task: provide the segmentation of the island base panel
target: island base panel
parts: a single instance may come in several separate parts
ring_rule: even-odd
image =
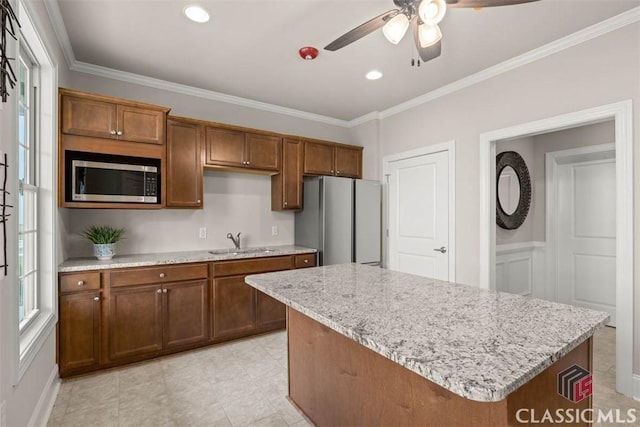
[[[287,320],[289,363],[289,394],[291,399],[316,426],[335,426],[339,425],[360,426],[417,426],[518,426],[516,411],[521,408],[533,409],[539,418],[546,409],[553,411],[558,408],[585,409],[591,408],[591,396],[575,404],[556,393],[557,373],[577,363],[591,372],[592,344],[589,339],[503,400],[496,402],[480,402],[467,399],[455,394],[296,311],[288,307]],[[532,412],[521,413],[521,417],[529,417]],[[585,425],[573,422],[572,426]]]

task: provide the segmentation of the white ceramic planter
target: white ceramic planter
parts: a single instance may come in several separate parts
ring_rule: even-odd
[[[115,254],[115,246],[114,242],[109,244],[94,244],[94,254],[98,260],[110,260]]]

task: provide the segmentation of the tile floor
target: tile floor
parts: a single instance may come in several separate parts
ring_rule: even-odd
[[[48,424],[52,427],[142,426],[309,426],[307,422],[287,399],[286,335],[283,331],[253,338],[181,354],[133,366],[63,382]],[[640,415],[640,403],[615,393],[615,328],[605,328],[596,333],[594,345],[594,409],[637,408]]]

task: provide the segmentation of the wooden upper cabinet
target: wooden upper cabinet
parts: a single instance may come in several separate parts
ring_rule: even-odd
[[[296,210],[302,208],[303,166],[303,143],[299,140],[284,138],[282,144],[282,158],[281,173],[272,176],[272,210]]]
[[[164,144],[165,136],[165,121],[169,108],[109,97],[64,89],[61,89],[61,130],[62,134],[94,137],[108,139],[155,144]]]
[[[61,131],[66,134],[117,139],[117,105],[112,103],[68,95],[62,95],[62,118],[61,123],[62,127]]]
[[[268,135],[245,133],[245,152],[246,166],[255,169],[278,171],[280,170],[280,163],[282,138]]]
[[[203,127],[199,125],[177,120],[171,119],[167,121],[167,156],[166,206],[181,208],[203,208],[203,173],[201,149],[201,140],[203,136]]]
[[[305,141],[304,146],[304,174],[313,175],[325,175],[358,178],[362,178],[362,148],[358,147],[326,142],[319,142]]]
[[[205,163],[208,165],[216,165],[238,167],[244,167],[245,147],[245,136],[244,132],[220,128],[206,127],[206,154]]]
[[[334,175],[334,146],[329,144],[317,143],[305,141],[304,146],[304,174],[319,175]]]
[[[335,148],[335,175],[339,176],[355,178],[362,178],[362,148],[354,148],[336,145]]]
[[[206,127],[206,150],[205,165],[266,171],[280,171],[280,155],[282,140],[279,136],[249,133],[243,131],[223,128]]]

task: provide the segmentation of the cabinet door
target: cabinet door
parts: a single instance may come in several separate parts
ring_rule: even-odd
[[[213,334],[214,338],[232,335],[238,335],[255,330],[255,289],[251,287],[244,282],[244,276],[234,276],[214,280],[214,307]]]
[[[61,122],[62,132],[66,134],[70,134],[95,137],[117,139],[117,104],[100,101],[67,95],[62,95],[62,118]]]
[[[280,170],[280,163],[282,139],[280,137],[247,133],[245,136],[246,140],[246,167],[256,169],[278,171]]]
[[[68,371],[81,368],[99,365],[100,345],[100,321],[101,317],[100,310],[100,292],[87,292],[61,296],[59,302],[60,319],[59,324],[59,338],[60,372],[62,376]]]
[[[165,128],[165,114],[161,111],[152,110],[130,106],[118,105],[117,109],[118,119],[117,133],[118,139],[127,141],[157,144],[164,144]]]
[[[206,127],[206,153],[205,164],[210,165],[244,167],[245,155],[245,132],[216,128]]]
[[[203,343],[207,341],[208,337],[208,280],[193,281],[163,284],[163,293],[164,297],[163,306],[163,338],[164,348],[177,347],[192,344]]]
[[[348,147],[336,146],[335,151],[336,160],[335,161],[335,174],[338,176],[357,178],[362,178],[362,149],[356,149]]]
[[[202,204],[203,192],[202,188],[203,174],[201,159],[201,147],[200,143],[202,127],[194,124],[184,123],[170,119],[167,123],[167,192],[166,207],[201,208]]]
[[[162,290],[158,284],[117,288],[111,288],[111,293],[109,301],[109,357],[113,360],[117,360],[157,352],[162,349]]]
[[[301,141],[289,139],[284,139],[282,145],[282,160],[281,173],[272,176],[272,210],[293,210],[302,208],[302,197],[303,175],[302,168],[303,164],[303,145]]]
[[[334,145],[316,143],[305,141],[304,146],[304,173],[314,175],[334,175]]]
[[[282,303],[267,295],[259,291],[256,291],[256,296],[257,300],[256,307],[256,323],[258,328],[281,328],[286,326],[286,306]]]

